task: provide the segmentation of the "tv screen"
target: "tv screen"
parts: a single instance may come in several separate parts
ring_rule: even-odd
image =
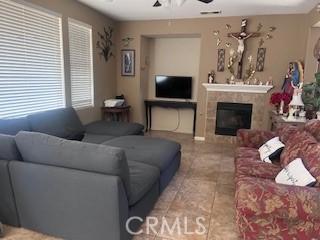
[[[161,76],[159,75],[155,77],[156,87],[156,97],[163,98],[168,98],[187,99],[191,99],[192,97],[192,77],[172,76]]]

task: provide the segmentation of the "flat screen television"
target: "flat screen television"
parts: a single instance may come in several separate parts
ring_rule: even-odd
[[[156,97],[161,98],[167,98],[186,99],[192,99],[192,77],[174,76],[168,76],[158,75],[155,77],[156,93]]]

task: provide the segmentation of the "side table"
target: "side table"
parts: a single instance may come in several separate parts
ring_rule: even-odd
[[[130,112],[131,106],[129,105],[124,105],[126,106],[114,107],[102,107],[101,110],[102,115],[102,119],[105,120],[109,117],[111,117],[113,121],[125,121],[130,122]]]
[[[286,121],[284,120],[282,115],[278,115],[273,111],[270,112],[271,127],[271,131],[274,131],[281,127],[291,125],[299,127],[303,127],[304,126],[306,122],[300,121]]]

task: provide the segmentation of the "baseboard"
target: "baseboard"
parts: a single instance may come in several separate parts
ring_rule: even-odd
[[[205,141],[205,137],[203,137],[195,136],[194,139],[196,141]]]

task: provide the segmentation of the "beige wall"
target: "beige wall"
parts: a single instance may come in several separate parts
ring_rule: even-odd
[[[197,101],[197,90],[199,75],[200,45],[200,38],[165,38],[160,38],[150,39],[149,50],[149,59],[150,63],[148,85],[148,99],[156,99],[155,94],[155,75],[184,76],[191,76],[193,79],[193,89],[191,101]],[[179,110],[175,109],[153,108],[153,116],[152,129],[157,130],[167,130],[185,133],[192,133],[193,129],[193,110],[183,109]],[[168,99],[170,100],[183,101],[185,100],[173,99]],[[160,100],[168,100],[163,98],[157,98]]]
[[[315,78],[314,76],[317,71],[318,66],[318,62],[317,61],[314,57],[313,50],[314,52],[314,47],[320,37],[320,28],[318,27],[311,27],[309,30],[307,46],[306,52],[305,65],[305,81],[306,83],[313,82]]]
[[[314,80],[314,75],[317,70],[317,62],[313,55],[313,53],[314,47],[317,41],[320,37],[320,27],[313,27],[315,24],[320,22],[320,15],[315,8],[308,15],[306,15],[306,25],[305,25],[308,32],[308,37],[306,49],[305,64],[305,81],[306,83],[315,81]]]
[[[26,1],[40,6],[55,12],[62,14],[64,48],[65,64],[66,92],[70,99],[70,74],[69,61],[68,26],[67,21],[69,16],[70,17],[88,24],[92,26],[93,30],[93,59],[94,73],[95,95],[95,107],[78,111],[82,121],[85,123],[96,120],[101,118],[100,108],[104,99],[113,97],[116,93],[116,62],[114,57],[106,63],[104,59],[100,57],[96,48],[97,37],[97,31],[102,32],[104,27],[114,26],[114,22],[100,13],[74,0],[28,0]]]
[[[216,69],[217,61],[217,49],[215,37],[213,35],[213,30],[219,30],[222,43],[220,47],[223,49],[226,42],[231,42],[234,49],[236,44],[234,40],[227,38],[227,31],[225,25],[229,23],[232,27],[232,31],[240,31],[241,17],[231,17],[227,18],[189,19],[167,21],[163,20],[157,21],[147,21],[121,22],[117,24],[119,35],[118,43],[122,38],[129,37],[135,38],[129,47],[136,50],[137,55],[137,59],[140,59],[140,53],[142,45],[141,36],[156,35],[170,35],[174,36],[178,34],[200,34],[200,53],[198,95],[198,104],[196,134],[198,136],[204,136],[206,91],[201,84],[207,81],[207,75],[210,70]],[[248,17],[249,21],[248,31],[256,31],[258,23],[264,24],[263,32],[267,32],[270,26],[276,26],[277,30],[273,34],[273,39],[266,41],[265,45],[267,52],[265,67],[265,71],[256,75],[260,79],[266,81],[270,75],[274,78],[275,87],[279,90],[290,61],[298,59],[304,59],[306,46],[307,37],[306,20],[305,15],[275,15],[271,16],[258,16]],[[129,102],[133,107],[132,116],[134,120],[143,122],[143,110],[140,104],[141,100],[140,86],[141,78],[140,70],[141,66],[138,60],[136,66],[137,73],[135,77],[122,77],[120,74],[120,51],[123,46],[120,46],[117,50],[117,92],[125,94]],[[255,59],[256,57],[259,39],[250,39],[248,43],[247,56],[252,54]],[[224,83],[229,74],[227,71],[221,73],[217,73],[217,79],[219,83]]]

